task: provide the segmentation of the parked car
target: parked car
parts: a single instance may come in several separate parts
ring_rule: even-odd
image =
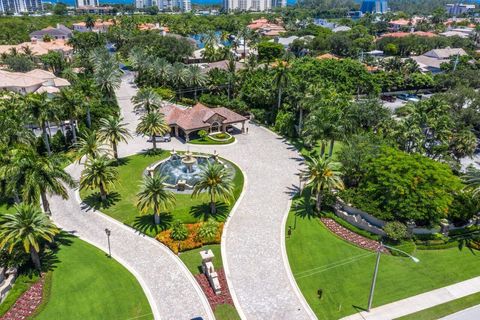
[[[170,142],[171,140],[171,136],[170,134],[166,134],[163,136],[156,136],[155,139],[156,142]],[[152,137],[149,137],[148,142],[152,142],[153,141]]]
[[[408,94],[404,93],[406,94],[401,94],[397,95],[397,99],[398,98],[405,101],[412,102],[416,102],[420,101],[420,97],[416,96],[418,95],[410,94]]]
[[[394,102],[396,101],[396,97],[392,95],[381,95],[380,98],[381,100],[389,102]]]

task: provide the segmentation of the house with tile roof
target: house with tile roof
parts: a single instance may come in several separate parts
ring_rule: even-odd
[[[59,92],[61,88],[70,85],[69,81],[65,79],[57,77],[52,73],[41,69],[36,69],[25,73],[4,71],[6,70],[0,70],[0,90],[4,90],[16,92],[21,94],[34,93],[42,93],[53,94]]]
[[[243,133],[245,122],[247,118],[235,112],[224,107],[211,108],[207,107],[200,103],[198,103],[192,107],[187,108],[172,104],[163,106],[161,110],[165,117],[167,123],[170,127],[174,136],[183,136],[187,142],[190,140],[190,135],[200,130],[204,130],[211,133],[218,132],[226,132],[228,128],[235,124],[241,124]]]
[[[57,26],[55,27],[49,27],[30,33],[30,38],[33,39],[41,40],[46,36],[44,35],[49,35],[52,39],[56,39],[67,40],[71,38],[73,34],[72,30],[68,28],[61,24],[57,24]]]
[[[0,45],[0,54],[5,53],[10,53],[12,49],[22,52],[27,48],[31,51],[33,55],[38,56],[47,54],[52,51],[59,52],[65,57],[67,57],[71,55],[73,51],[73,47],[67,44],[67,41],[63,40],[54,40],[46,42],[32,38],[31,42],[25,42],[20,44],[14,45]]]

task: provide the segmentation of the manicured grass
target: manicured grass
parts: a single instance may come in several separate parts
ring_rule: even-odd
[[[100,250],[74,237],[69,238],[70,244],[62,244],[55,258],[59,261],[54,263],[50,295],[44,308],[35,319],[63,319],[67,318],[71,320],[77,319],[81,320],[86,319],[153,319],[152,313],[146,297],[137,280],[124,267],[114,260],[109,258]]]
[[[321,146],[319,141],[313,148],[307,148],[303,140],[298,138],[293,138],[288,141],[304,156],[310,156],[314,153],[319,154],[321,149]],[[334,160],[336,156],[335,156],[338,151],[342,148],[344,143],[341,141],[335,141],[333,151],[333,156]],[[325,149],[325,152],[328,156],[329,148],[329,144],[328,142]]]
[[[231,138],[225,141],[219,141],[212,139],[208,136],[204,138],[206,139],[199,138],[190,140],[188,143],[192,144],[205,145],[221,145],[230,144],[234,142],[235,141],[235,137],[231,136]]]
[[[236,310],[235,307],[228,304],[223,304],[217,306],[214,312],[215,318],[218,320],[239,320],[241,319]]]
[[[139,190],[143,177],[144,170],[150,165],[158,161],[169,157],[169,152],[165,151],[158,154],[154,155],[141,154],[121,159],[120,164],[118,168],[119,174],[117,182],[111,190],[106,203],[101,203],[98,191],[84,190],[80,192],[81,197],[87,204],[100,210],[104,213],[151,236],[155,236],[160,231],[168,228],[173,221],[178,219],[185,223],[194,223],[209,218],[209,199],[206,193],[197,198],[192,198],[190,194],[175,194],[176,202],[174,209],[167,213],[161,214],[161,224],[154,227],[152,214],[142,216],[136,206],[137,199],[136,195]],[[236,168],[236,173],[234,179],[235,189],[233,194],[237,200],[243,188],[244,178],[239,168],[232,164]],[[219,202],[217,206],[218,213],[214,218],[220,221],[224,221],[234,203],[227,205]]]
[[[337,237],[324,227],[318,219],[310,216],[304,212],[300,212],[301,216],[297,216],[297,226],[290,239],[286,239],[287,252],[292,271],[303,294],[319,319],[336,319],[354,313],[362,308],[366,308],[375,260],[375,254],[352,245]],[[418,264],[407,258],[383,255],[381,259],[373,306],[378,306],[468,279],[480,275],[479,263],[480,259],[478,252],[473,253],[467,249],[460,250],[456,248],[452,249],[417,251],[413,254],[421,260]],[[292,211],[289,216],[286,227],[294,225],[294,215]],[[318,299],[317,290],[323,289],[322,299]]]
[[[458,299],[427,309],[399,318],[397,320],[434,320],[460,311],[476,305],[480,304],[480,293],[474,293],[476,294],[469,295],[462,298]]]
[[[192,274],[201,274],[201,262],[200,251],[211,249],[215,257],[214,256],[213,262],[215,269],[222,268],[223,266],[221,252],[221,246],[217,244],[213,245],[207,245],[200,248],[195,249],[186,251],[180,253],[179,257],[187,267]]]

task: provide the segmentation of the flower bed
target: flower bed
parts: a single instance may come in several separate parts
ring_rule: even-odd
[[[328,218],[319,218],[323,223],[329,230],[345,240],[354,244],[360,247],[368,250],[377,251],[380,246],[379,242],[366,238],[355,233],[347,229],[336,222],[332,219]],[[382,253],[390,253],[386,248],[382,248]]]
[[[0,319],[1,320],[13,320],[26,319],[32,315],[36,310],[42,301],[43,293],[43,289],[45,281],[45,275],[44,275],[24,293],[20,297],[15,303],[11,309],[4,315]]]
[[[213,140],[216,141],[220,142],[224,142],[229,141],[232,137],[229,133],[225,132],[221,132],[217,133],[214,133],[209,135],[208,137]]]
[[[220,284],[221,288],[221,293],[218,295],[216,295],[210,285],[207,277],[203,274],[199,274],[195,275],[195,278],[199,284],[206,296],[213,311],[218,305],[227,304],[234,306],[232,298],[230,294],[228,286],[223,268],[216,270]]]
[[[175,253],[193,249],[201,247],[208,244],[220,244],[224,223],[222,221],[219,225],[217,234],[214,240],[210,242],[204,242],[200,240],[197,234],[200,227],[202,223],[186,224],[188,232],[188,238],[183,241],[178,241],[174,240],[170,237],[171,233],[171,229],[163,231],[156,236],[155,238],[171,249]]]

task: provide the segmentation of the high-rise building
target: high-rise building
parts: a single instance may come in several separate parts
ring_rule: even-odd
[[[99,5],[99,0],[75,0],[75,4],[77,8],[82,7],[88,6],[91,7],[98,7]]]
[[[159,7],[157,8],[161,11],[169,11],[173,10],[173,8],[177,7],[182,11],[186,12],[191,11],[191,0],[136,0],[135,3],[136,8],[141,9],[154,6],[155,7]]]
[[[26,12],[33,12],[43,10],[43,8],[41,0],[0,0],[0,13],[9,13],[18,14]]]
[[[286,0],[223,0],[223,9],[226,11],[232,11],[236,10],[247,11],[266,11],[270,10],[274,7],[285,7],[287,3],[286,4]]]
[[[363,0],[361,6],[360,11],[363,13],[377,13],[382,14],[387,12],[388,10],[388,5],[387,0]]]

